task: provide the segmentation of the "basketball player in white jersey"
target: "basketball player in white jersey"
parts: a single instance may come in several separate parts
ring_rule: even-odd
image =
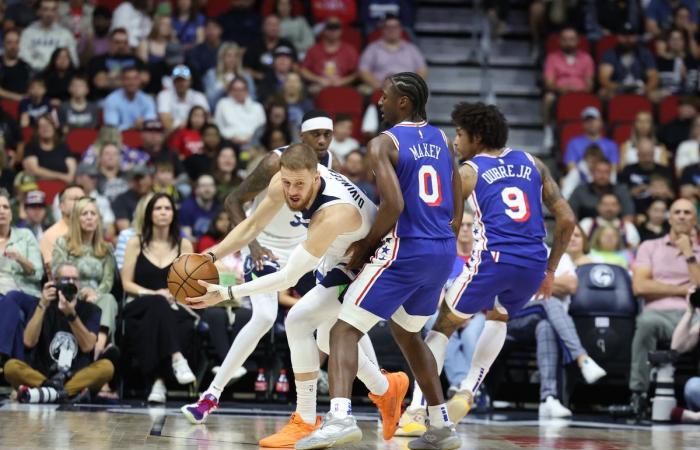
[[[338,299],[338,286],[347,285],[355,276],[344,267],[350,256],[345,256],[351,244],[367,235],[376,214],[376,206],[364,193],[345,177],[319,164],[315,153],[305,144],[294,144],[281,155],[279,173],[272,178],[266,196],[252,215],[236,227],[224,240],[227,250],[241,248],[258,235],[285,205],[293,211],[301,212],[301,222],[308,226],[308,235],[305,241],[293,249],[283,269],[237,286],[222,287],[198,281],[210,291],[202,297],[187,299],[193,308],[200,309],[223,301],[266,292],[276,292],[292,286],[308,271],[316,269],[322,280],[295,304],[289,312],[285,323],[297,388],[297,409],[286,426],[277,433],[260,441],[260,446],[280,448],[292,446],[320,425],[320,418],[316,416],[316,382],[320,365],[317,346],[325,353],[329,353],[329,332],[337,318],[341,305]],[[370,391],[372,399],[379,408],[385,423],[397,423],[400,412],[393,407],[403,398],[408,386],[408,378],[404,373],[383,374],[360,347],[357,377],[363,381]],[[316,329],[318,343],[313,337]]]
[[[278,292],[267,292],[251,296],[252,316],[236,337],[212,383],[197,403],[183,406],[181,411],[194,424],[203,423],[210,412],[217,407],[219,398],[223,390],[253,351],[262,337],[271,329],[277,317],[278,309]],[[245,255],[246,281],[275,271],[285,265],[292,250],[307,237],[306,227],[301,223],[299,214],[284,206],[254,240],[242,249]],[[280,169],[280,157],[287,147],[282,147],[271,152],[260,162],[252,172],[226,199],[226,205],[235,226],[246,219],[244,204],[253,201],[251,210],[255,211],[266,195],[267,188],[272,178]],[[329,168],[339,166],[338,162],[328,150],[333,138],[333,121],[327,113],[317,110],[306,112],[301,125],[301,140],[315,150],[320,163]],[[213,260],[233,252],[225,241],[207,251]],[[315,277],[308,273],[296,288],[303,294],[315,285]]]

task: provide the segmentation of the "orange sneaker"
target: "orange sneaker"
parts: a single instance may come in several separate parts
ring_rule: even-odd
[[[382,418],[383,438],[388,441],[393,437],[398,427],[399,420],[401,415],[401,406],[408,389],[409,383],[409,379],[404,372],[389,373],[382,370],[389,383],[389,387],[386,393],[380,396],[370,393],[369,397],[378,408]]]
[[[313,425],[306,423],[298,413],[294,412],[291,416],[288,423],[280,430],[276,433],[260,440],[259,447],[280,448],[294,448],[296,442],[309,435],[319,427],[321,423],[321,416],[316,416],[316,423]]]

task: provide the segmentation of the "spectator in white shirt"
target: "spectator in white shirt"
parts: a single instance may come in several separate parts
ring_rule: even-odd
[[[67,48],[74,65],[78,65],[76,42],[72,33],[67,29],[58,23],[58,2],[54,0],[42,0],[38,12],[39,20],[34,22],[21,33],[19,57],[30,65],[34,71],[41,71],[46,67],[54,50],[63,47]]]
[[[111,30],[122,28],[128,31],[129,47],[136,48],[143,39],[147,38],[151,31],[153,24],[149,11],[149,7],[152,2],[148,0],[134,0],[122,2],[114,11],[111,26]]]
[[[236,144],[240,145],[244,145],[249,143],[256,129],[265,123],[266,119],[264,108],[261,104],[250,99],[247,80],[240,78],[236,78],[230,83],[228,91],[229,95],[221,99],[216,107],[215,114],[215,123],[219,128],[222,136]]]
[[[173,85],[174,89],[165,89],[160,92],[157,97],[157,103],[158,113],[165,128],[168,131],[179,127],[186,123],[190,110],[195,106],[200,106],[209,112],[209,105],[205,95],[202,93],[191,89],[191,79],[192,77],[190,69],[184,65],[178,65],[172,70]]]

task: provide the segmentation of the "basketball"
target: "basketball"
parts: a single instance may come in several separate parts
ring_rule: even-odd
[[[208,256],[197,254],[189,254],[178,257],[172,264],[168,274],[168,289],[178,302],[183,304],[187,304],[186,297],[198,297],[206,294],[206,289],[197,282],[197,280],[203,280],[209,283],[218,284],[219,280],[218,271],[215,265]]]

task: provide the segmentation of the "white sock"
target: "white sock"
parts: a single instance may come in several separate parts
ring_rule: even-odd
[[[507,327],[506,323],[501,321],[487,320],[477,342],[474,352],[470,369],[466,378],[460,383],[460,390],[467,390],[473,394],[476,393],[484,378],[503,347],[506,337],[507,331]]]
[[[438,374],[441,373],[444,363],[445,355],[449,340],[444,334],[433,330],[430,330],[424,341],[433,354],[437,364]],[[412,401],[409,407],[412,408],[425,407],[426,403],[421,390],[417,382],[414,380],[414,385]]]
[[[362,348],[358,348],[358,369],[357,376],[364,384],[373,395],[382,395],[386,393],[389,387],[389,383],[386,377],[375,364],[374,365],[364,353]]]
[[[351,400],[347,398],[331,398],[330,410],[331,414],[336,418],[343,419],[352,414]]]
[[[217,400],[218,401],[224,389],[214,385],[213,381],[212,383],[208,389],[206,390],[204,395],[209,394],[213,395]]]
[[[453,425],[449,418],[446,405],[447,404],[443,403],[435,406],[428,406],[428,416],[430,423],[430,425],[436,428],[442,428],[449,427]]]
[[[295,380],[296,391],[297,395],[297,402],[296,411],[306,423],[314,425],[316,422],[316,405],[317,383],[317,379],[312,379],[314,380],[302,381]]]

